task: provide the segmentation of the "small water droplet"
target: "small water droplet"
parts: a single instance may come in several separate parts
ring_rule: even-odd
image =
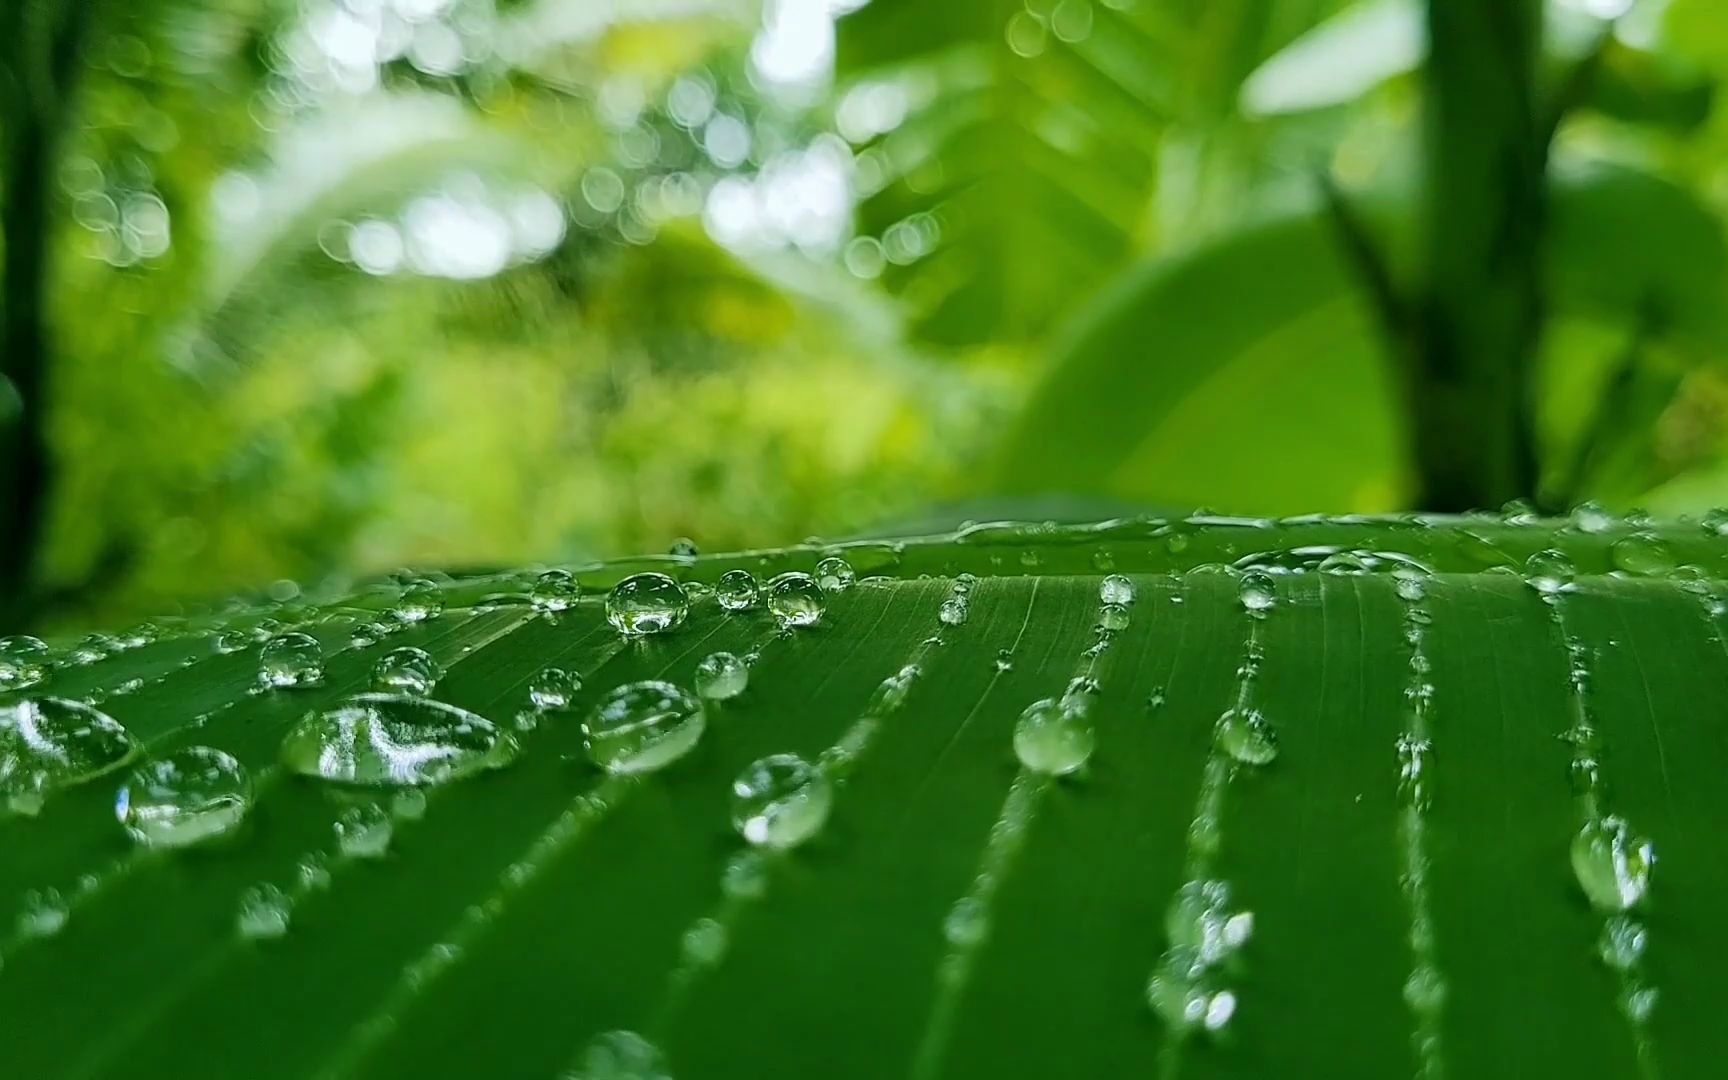
[[[528,692],[530,702],[535,709],[546,711],[560,710],[568,707],[582,686],[582,681],[579,675],[559,667],[547,667],[535,674],[529,683]]]
[[[767,884],[767,866],[760,852],[752,849],[739,853],[729,860],[722,873],[722,891],[728,896],[737,899],[758,899],[765,895]]]
[[[1355,551],[1347,550],[1333,553],[1320,560],[1316,567],[1317,572],[1338,575],[1359,575],[1373,573],[1374,567],[1362,554]]]
[[[1643,924],[1625,914],[1613,914],[1606,919],[1598,947],[1600,956],[1610,967],[1620,971],[1628,971],[1636,965],[1644,953],[1647,943],[1647,934]]]
[[[666,681],[647,680],[616,687],[598,702],[583,727],[587,752],[593,762],[610,773],[623,774],[653,771],[666,766],[694,748],[705,729],[706,717],[699,698]]]
[[[241,895],[237,917],[237,931],[241,937],[250,940],[262,940],[282,938],[290,928],[291,904],[281,889],[274,885],[264,884],[249,888]]]
[[[1026,549],[1020,553],[1019,560],[1021,566],[1030,569],[1035,569],[1041,566],[1043,561],[1041,554],[1037,551],[1033,549]]]
[[[1103,579],[1099,587],[1099,599],[1102,604],[1125,606],[1133,603],[1137,594],[1133,583],[1128,577],[1121,575],[1110,575]]]
[[[252,636],[248,631],[240,630],[230,630],[217,634],[212,642],[213,650],[219,654],[228,654],[240,651],[250,646],[254,640]]]
[[[566,610],[575,605],[581,595],[581,585],[569,571],[561,569],[552,569],[539,574],[530,588],[529,601],[535,609],[545,612],[558,612]]]
[[[820,588],[826,593],[839,592],[850,588],[856,579],[854,569],[848,561],[839,557],[827,557],[818,562],[815,568],[815,578]]]
[[[1402,804],[1419,809],[1427,809],[1430,801],[1428,787],[1431,768],[1432,744],[1430,740],[1406,733],[1399,736],[1397,743],[1399,766],[1398,793]]]
[[[186,847],[230,834],[238,828],[253,803],[252,783],[244,767],[233,756],[213,748],[195,745],[146,763],[135,770],[116,794],[115,815],[134,840],[148,847]]]
[[[995,661],[995,667],[998,672],[1006,672],[1012,669],[1013,665],[1013,654],[1011,650],[1005,648],[998,651]]]
[[[1172,946],[1194,950],[1195,957],[1202,966],[1215,966],[1243,945],[1252,934],[1254,920],[1251,912],[1233,912],[1229,910],[1229,887],[1224,881],[1202,879],[1187,881],[1176,893],[1166,914],[1166,929]]]
[[[385,692],[394,692],[417,696],[429,695],[444,672],[437,661],[426,651],[413,647],[403,647],[391,651],[382,656],[374,667],[372,680],[374,689]]]
[[[1231,758],[1243,764],[1259,766],[1270,763],[1276,758],[1278,751],[1276,731],[1258,709],[1231,709],[1222,714],[1218,722],[1218,744]]]
[[[1117,632],[1126,628],[1129,624],[1129,614],[1127,608],[1118,604],[1107,604],[1101,606],[1096,625],[1098,629],[1110,632]]]
[[[1402,991],[1406,1003],[1418,1014],[1431,1015],[1437,1014],[1443,1004],[1445,995],[1445,982],[1439,971],[1431,965],[1423,964],[1414,968],[1405,981]]]
[[[406,582],[392,610],[392,614],[403,623],[411,625],[431,619],[442,613],[445,601],[437,584],[422,577]]]
[[[710,917],[704,917],[696,920],[685,932],[681,942],[683,954],[691,963],[705,967],[712,967],[720,962],[727,948],[729,936],[725,925]]]
[[[1550,549],[1534,553],[1525,562],[1525,580],[1535,591],[1546,596],[1551,596],[1572,590],[1576,571],[1572,562],[1565,553],[1557,549]]]
[[[51,791],[88,780],[123,764],[135,752],[135,744],[123,726],[103,712],[83,703],[57,698],[26,699],[0,708],[0,790],[14,811],[28,813]]]
[[[597,1035],[585,1049],[579,1067],[567,1075],[566,1080],[671,1080],[663,1053],[645,1038],[631,1031],[619,1030]]]
[[[92,633],[83,638],[68,651],[67,660],[74,665],[84,666],[97,663],[118,650],[118,644],[111,636],[101,633]]]
[[[1617,524],[1615,515],[1596,502],[1587,501],[1576,506],[1571,513],[1572,525],[1581,532],[1591,534],[1606,532]]]
[[[816,623],[824,612],[825,600],[821,588],[810,575],[797,572],[789,572],[778,575],[770,581],[767,590],[767,605],[770,612],[783,627],[803,627]]]
[[[722,574],[715,586],[716,598],[723,609],[730,611],[748,610],[758,603],[759,587],[756,579],[750,571],[742,569],[734,569]]]
[[[280,757],[289,770],[305,775],[351,784],[396,786],[443,783],[513,761],[518,749],[514,739],[481,716],[448,704],[421,697],[375,693],[353,695],[334,706],[307,713],[285,738]]]
[[[339,850],[345,857],[361,859],[380,859],[387,853],[393,835],[394,821],[389,811],[377,804],[361,804],[344,810],[333,826]]]
[[[1239,594],[1242,605],[1251,613],[1265,612],[1273,607],[1276,602],[1275,586],[1271,576],[1262,571],[1251,570],[1243,574],[1239,588]]]
[[[1665,542],[1650,533],[1639,533],[1616,542],[1610,550],[1612,560],[1617,568],[1631,574],[1646,576],[1662,576],[1671,572],[1675,567],[1673,555]]]
[[[780,754],[761,759],[747,767],[733,782],[732,823],[746,840],[757,846],[786,849],[799,845],[819,831],[827,819],[832,803],[832,785],[825,774],[796,755]]]
[[[40,683],[47,673],[50,659],[50,649],[41,639],[27,635],[17,635],[0,639],[0,691],[22,690]]]
[[[965,594],[956,594],[945,598],[939,607],[938,616],[940,622],[947,626],[959,626],[965,623],[969,615],[969,603]]]
[[[1034,702],[1023,711],[1016,724],[1013,736],[1014,753],[1023,766],[1046,775],[1061,776],[1075,772],[1085,764],[1095,748],[1095,737],[1084,708],[1068,708],[1049,698]]]
[[[324,660],[322,647],[316,639],[307,634],[291,632],[279,635],[266,642],[260,651],[258,681],[260,685],[269,688],[304,688],[320,685],[324,676]]]
[[[719,701],[731,699],[744,691],[748,685],[749,670],[743,661],[730,652],[716,652],[703,659],[695,669],[694,684],[699,695],[710,700]]]
[[[679,559],[695,559],[700,554],[698,546],[694,540],[688,537],[680,537],[673,540],[669,548],[669,554]]]
[[[427,805],[427,799],[424,791],[418,788],[407,788],[394,793],[390,803],[390,814],[399,821],[418,821],[424,816]]]
[[[1101,571],[1113,570],[1116,564],[1114,556],[1108,549],[1101,548],[1093,552],[1091,559],[1094,568]]]
[[[1571,845],[1571,862],[1577,880],[1592,904],[1604,911],[1624,911],[1638,904],[1647,891],[1655,856],[1653,846],[1649,840],[1634,835],[1629,824],[1622,818],[1611,815],[1586,824]]]
[[[1728,508],[1713,508],[1702,515],[1701,526],[1706,533],[1713,536],[1728,536]]]
[[[314,853],[301,860],[296,869],[296,879],[300,888],[305,892],[320,891],[329,887],[332,879],[325,857],[322,853]]]
[[[606,617],[614,628],[628,637],[660,633],[676,628],[684,621],[688,610],[688,599],[682,587],[672,578],[664,574],[649,572],[629,576],[613,587],[606,600]]]
[[[24,896],[16,922],[16,930],[19,937],[25,939],[37,939],[55,936],[64,928],[69,917],[69,907],[58,889],[51,888],[28,891]]]
[[[958,947],[976,946],[984,940],[989,930],[988,913],[983,903],[975,897],[967,896],[961,898],[952,906],[943,923],[944,938],[952,945]]]

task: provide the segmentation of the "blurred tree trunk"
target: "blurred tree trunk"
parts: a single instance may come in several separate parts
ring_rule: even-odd
[[[1541,0],[1429,0],[1427,20],[1431,54],[1425,67],[1425,188],[1423,276],[1409,314],[1411,360],[1408,379],[1421,508],[1457,512],[1533,495],[1538,487],[1529,380],[1544,314],[1538,262],[1544,223],[1544,130],[1535,85],[1541,22]]]
[[[16,413],[0,429],[0,566],[0,626],[16,627],[28,618],[38,565],[38,554],[50,505],[52,462],[47,440],[48,363],[52,348],[47,312],[57,151],[69,118],[84,42],[98,0],[21,0],[0,13],[0,101],[4,101],[4,143],[0,150],[0,240],[0,369],[15,396]]]

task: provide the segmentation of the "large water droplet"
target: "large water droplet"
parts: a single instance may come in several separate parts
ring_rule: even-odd
[[[1660,576],[1670,573],[1675,567],[1675,560],[1667,544],[1659,538],[1649,533],[1639,533],[1616,542],[1609,551],[1616,567],[1627,573],[1646,576]]]
[[[373,688],[383,692],[394,692],[417,696],[430,694],[443,673],[441,666],[427,651],[413,647],[402,647],[391,651],[380,658],[373,670]]]
[[[1086,763],[1095,748],[1095,736],[1083,709],[1065,707],[1053,699],[1042,699],[1029,705],[1018,719],[1013,736],[1013,749],[1022,765],[1037,772],[1057,776],[1073,773]]]
[[[848,561],[839,557],[829,557],[818,562],[815,568],[815,578],[820,588],[827,593],[843,591],[851,587],[855,579],[854,569]]]
[[[1571,590],[1575,576],[1575,569],[1571,560],[1564,552],[1555,548],[1534,553],[1525,562],[1525,580],[1537,592],[1547,597]]]
[[[151,847],[184,847],[230,834],[239,826],[253,803],[252,783],[244,767],[231,755],[211,747],[193,746],[142,765],[133,772],[117,794],[115,808],[117,818],[134,840]]]
[[[0,691],[20,690],[36,685],[46,676],[51,655],[49,647],[40,639],[26,634],[0,639]]]
[[[940,622],[947,626],[959,626],[965,623],[969,615],[969,602],[965,594],[956,594],[945,598],[939,607],[938,616]]]
[[[682,587],[672,578],[664,574],[649,572],[629,576],[613,587],[606,600],[606,617],[615,629],[628,637],[666,632],[683,623],[688,610],[688,599]]]
[[[706,718],[700,699],[679,687],[665,681],[649,680],[619,686],[599,700],[583,727],[587,752],[594,764],[617,775],[658,770],[692,750],[705,730]]]
[[[394,819],[385,807],[375,804],[365,804],[349,807],[339,816],[333,827],[340,852],[350,858],[373,859],[382,858],[387,852],[393,835]]]
[[[563,668],[547,667],[535,674],[530,681],[528,691],[530,702],[537,710],[555,710],[567,708],[581,688],[582,680],[578,675]]]
[[[1134,603],[1136,592],[1133,582],[1127,577],[1122,575],[1110,575],[1103,579],[1099,587],[1099,599],[1102,604],[1111,605],[1128,605]]]
[[[1624,911],[1638,904],[1648,889],[1651,870],[1655,861],[1654,847],[1649,840],[1635,836],[1625,819],[1611,815],[1587,824],[1574,839],[1571,848],[1571,862],[1577,880],[1592,904],[1604,911]]]
[[[260,650],[258,680],[261,685],[270,688],[304,688],[320,685],[324,676],[324,660],[322,647],[316,639],[304,633],[285,633],[272,638]]]
[[[748,685],[749,669],[741,659],[729,652],[717,652],[705,658],[697,666],[694,677],[695,688],[702,697],[717,701],[728,700],[743,692]]]
[[[15,811],[31,812],[50,791],[88,780],[123,764],[136,748],[124,727],[105,713],[82,703],[56,698],[22,700],[0,708],[0,792]]]
[[[284,765],[295,772],[334,781],[366,785],[411,785],[434,784],[455,780],[482,769],[501,766],[514,758],[518,748],[513,738],[482,717],[451,705],[421,697],[368,693],[353,696],[330,708],[313,711],[302,718],[285,739],[281,754]]]
[[[1239,587],[1239,596],[1244,607],[1251,613],[1259,613],[1271,609],[1276,603],[1275,585],[1271,577],[1263,571],[1251,570],[1243,574]]]
[[[568,570],[552,569],[539,574],[530,589],[529,598],[531,605],[539,611],[556,612],[567,610],[578,601],[581,591],[580,584]]]
[[[265,884],[248,888],[241,896],[236,921],[237,931],[242,938],[253,940],[265,940],[283,937],[288,931],[291,918],[291,903],[281,889],[275,885]]]
[[[733,782],[732,820],[741,835],[752,844],[780,849],[797,846],[819,831],[827,819],[832,803],[832,785],[819,769],[793,754],[781,754],[762,759],[747,767]]]
[[[812,625],[820,619],[825,605],[825,598],[819,585],[809,575],[797,572],[787,572],[772,578],[767,588],[767,605],[771,615],[785,627],[799,627]]]
[[[1098,629],[1114,633],[1125,629],[1129,624],[1129,614],[1126,607],[1115,604],[1103,604],[1100,609],[1096,625]]]
[[[565,1080],[671,1080],[664,1056],[658,1048],[641,1036],[631,1031],[619,1030],[604,1033],[595,1037],[585,1050],[580,1065],[566,1076]]]
[[[1220,747],[1232,758],[1239,763],[1258,766],[1269,763],[1276,758],[1278,751],[1276,731],[1258,709],[1231,709],[1222,714],[1218,722],[1218,738]]]
[[[734,569],[722,574],[715,586],[715,595],[721,607],[729,611],[740,611],[749,609],[755,606],[758,600],[759,588],[756,578],[748,570]]]

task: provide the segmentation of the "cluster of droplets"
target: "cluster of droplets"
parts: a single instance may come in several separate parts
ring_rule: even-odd
[[[1235,993],[1224,984],[1232,958],[1253,933],[1253,913],[1231,910],[1228,885],[1220,880],[1198,879],[1185,883],[1175,895],[1165,918],[1169,945],[1147,983],[1147,999],[1154,1010],[1172,1029],[1219,1031],[1229,1023],[1238,1005]]]
[[[964,625],[969,617],[972,591],[978,581],[974,575],[964,572],[956,578],[950,589],[949,595],[944,598],[939,607],[938,616],[940,622],[947,627],[956,627]]]

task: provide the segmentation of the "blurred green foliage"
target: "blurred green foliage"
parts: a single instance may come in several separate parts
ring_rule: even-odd
[[[290,579],[310,582],[412,564],[475,567],[658,550],[680,535],[723,549],[861,531],[944,500],[1042,493],[1267,512],[1400,509],[1420,490],[1372,298],[1339,248],[1316,179],[1329,174],[1359,207],[1394,269],[1420,258],[1411,211],[1420,188],[1422,6],[1412,0],[283,0],[106,0],[91,5],[52,169],[45,364],[52,482],[38,619],[103,622]],[[1542,94],[1568,105],[1551,147],[1546,314],[1533,386],[1541,498],[1687,512],[1728,500],[1723,218],[1728,212],[1728,27],[1713,0],[1552,0],[1539,68]],[[5,55],[7,153],[25,126],[35,44],[19,38]],[[77,0],[23,0],[24,23],[54,27]]]

